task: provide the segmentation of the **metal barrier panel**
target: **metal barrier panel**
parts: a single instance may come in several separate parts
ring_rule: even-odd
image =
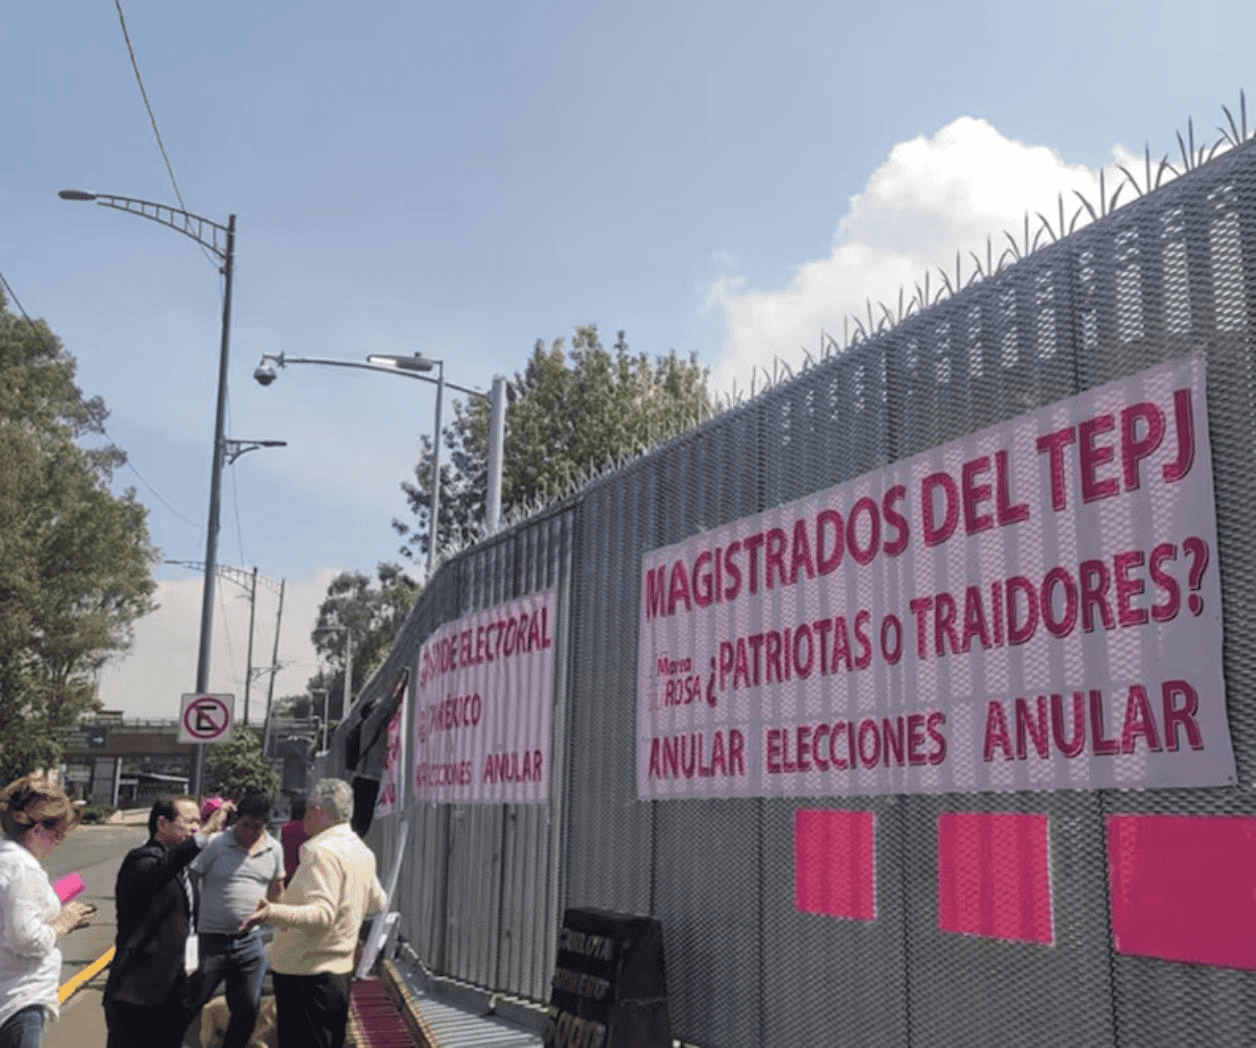
[[[589,492],[580,507],[573,563],[571,615],[567,625],[571,637],[570,686],[567,733],[565,856],[561,857],[564,904],[649,914],[652,900],[650,877],[652,811],[636,801],[634,772],[624,753],[632,751],[635,735],[635,577],[615,570],[642,542],[644,521],[649,521],[660,509],[651,471],[630,469],[621,484],[600,486]],[[600,521],[597,528],[586,528],[588,519]]]
[[[673,1032],[688,1043],[714,1048],[840,1044],[939,1048],[1018,1045],[1207,1046],[1248,1044],[1256,1027],[1256,976],[1246,970],[1119,953],[1113,938],[1109,819],[1126,814],[1256,818],[1256,668],[1254,661],[1256,558],[1247,535],[1255,495],[1256,147],[1250,141],[826,360],[444,564],[423,593],[387,661],[362,696],[374,697],[438,627],[468,613],[553,586],[558,589],[558,649],[547,805],[411,805],[410,844],[402,875],[403,932],[429,968],[491,990],[545,1001],[564,907],[597,907],[656,916],[664,931]],[[1205,355],[1225,633],[1223,663],[1239,786],[1206,789],[1108,790],[825,798],[638,801],[634,769],[641,556],[646,552],[793,500],[1120,377],[1196,353]],[[1044,874],[1042,934],[1004,939],[948,931],[940,900],[947,834],[993,817],[1025,828]],[[857,913],[825,911],[807,900],[800,876],[801,824],[812,817],[865,831],[873,882]],[[386,818],[371,839],[386,856],[396,831]]]
[[[1105,812],[1199,816],[1256,816],[1252,785],[1256,778],[1256,686],[1252,591],[1256,576],[1250,521],[1256,490],[1253,468],[1256,378],[1253,372],[1253,324],[1256,320],[1256,159],[1249,145],[1163,188],[1112,239],[1139,240],[1139,251],[1118,259],[1118,281],[1130,290],[1117,298],[1124,311],[1124,334],[1136,336],[1120,342],[1115,367],[1146,358],[1171,357],[1202,346],[1207,353],[1209,408],[1225,633],[1223,661],[1227,688],[1228,718],[1240,784],[1230,789],[1168,790],[1105,794]],[[1192,1045],[1238,1045],[1250,1042],[1256,1025],[1256,987],[1250,972],[1113,953],[1111,962],[1117,1044]]]

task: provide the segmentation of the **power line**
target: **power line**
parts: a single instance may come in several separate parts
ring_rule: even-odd
[[[150,101],[145,88],[127,27],[120,0],[114,0],[122,31],[136,80],[160,151],[176,197],[182,210],[186,213],[187,209],[180,192],[170,159],[165,148]],[[218,265],[202,244],[201,251],[212,264]]]
[[[115,6],[134,73],[160,151],[181,208],[187,210],[176,181],[172,166],[164,146],[152,108],[145,88],[128,32],[120,0],[115,0]]]

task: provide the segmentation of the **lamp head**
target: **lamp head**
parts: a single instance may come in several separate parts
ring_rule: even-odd
[[[438,366],[440,362],[425,358],[420,354],[416,353],[410,356],[389,354],[371,354],[366,358],[368,363],[385,365],[401,371],[420,372],[427,372]]]
[[[58,194],[61,199],[72,201],[92,201],[96,199],[96,194],[84,191],[71,189],[62,189]]]

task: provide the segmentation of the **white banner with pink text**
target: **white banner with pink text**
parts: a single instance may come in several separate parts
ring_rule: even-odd
[[[404,792],[405,742],[404,724],[411,672],[409,667],[403,667],[394,682],[390,701],[391,711],[384,729],[385,746],[381,761],[380,786],[375,809],[375,816],[384,816],[402,811]]]
[[[1194,356],[1088,391],[813,495],[646,554],[642,559],[636,771],[639,798],[806,796],[1030,790],[1220,786],[1236,782],[1222,674],[1222,620],[1203,356]]]
[[[419,655],[416,690],[414,792],[418,801],[464,803],[544,802],[548,799],[551,706],[553,697],[556,591],[549,590],[469,615],[442,627],[425,642]]]

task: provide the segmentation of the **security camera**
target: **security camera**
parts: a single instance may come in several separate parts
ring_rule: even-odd
[[[257,367],[254,373],[254,377],[257,382],[264,387],[269,385],[276,379],[276,373],[274,369],[270,364],[264,362]]]

